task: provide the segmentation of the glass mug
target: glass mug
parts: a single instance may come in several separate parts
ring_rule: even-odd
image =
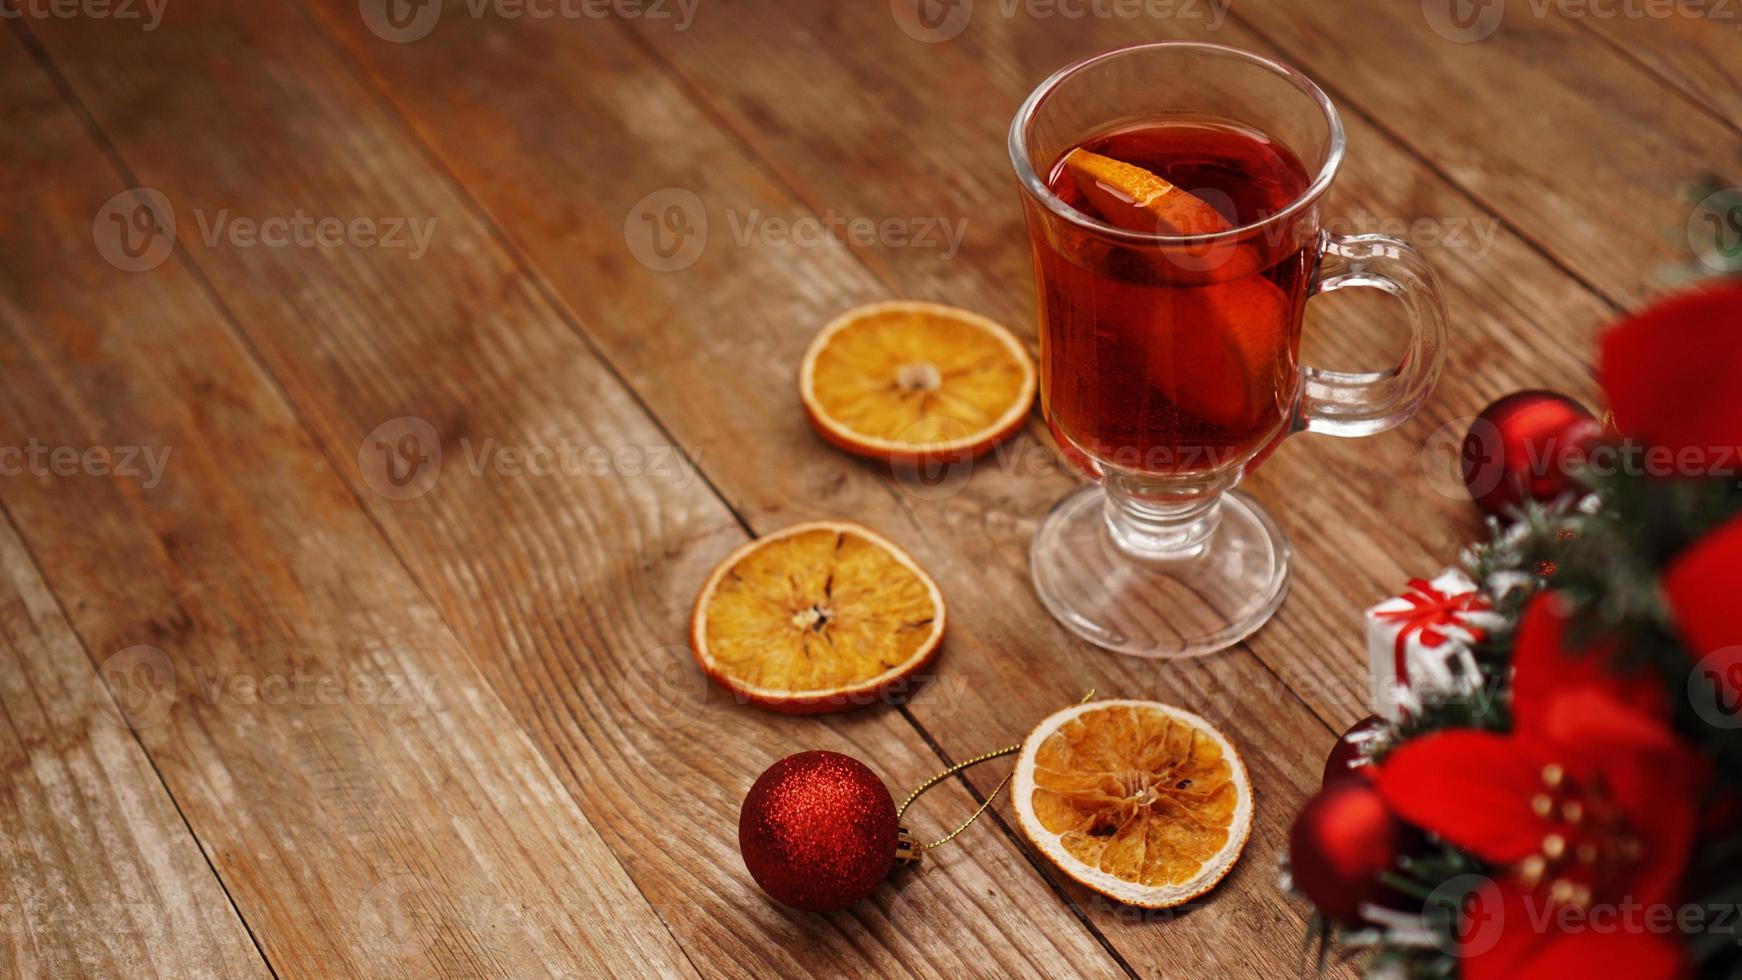
[[[1323,231],[1319,204],[1342,163],[1346,140],[1338,112],[1316,84],[1292,69],[1246,51],[1207,43],[1163,42],[1116,49],[1066,67],[1041,84],[1019,108],[1008,137],[1032,246],[1039,303],[1042,407],[1063,451],[1097,480],[1060,501],[1039,526],[1029,555],[1034,585],[1048,610],[1075,632],[1100,646],[1146,658],[1200,655],[1234,645],[1263,625],[1281,604],[1289,576],[1290,548],[1268,513],[1234,488],[1286,435],[1302,431],[1361,437],[1394,427],[1412,415],[1432,390],[1442,366],[1447,317],[1435,274],[1408,242],[1382,235],[1337,236]],[[1304,306],[1309,297],[1356,286],[1383,290],[1401,300],[1412,331],[1400,364],[1379,372],[1337,372],[1299,365],[1298,354]],[[1175,185],[1222,214],[1211,224],[1131,221],[1133,199],[1096,182],[1106,214],[1091,214],[1062,159],[1084,144],[1107,157],[1135,164],[1151,155]]]

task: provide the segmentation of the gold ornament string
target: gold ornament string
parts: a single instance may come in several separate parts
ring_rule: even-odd
[[[900,863],[916,863],[923,852],[946,844],[963,832],[989,808],[1014,775],[1013,771],[1003,778],[974,812],[965,821],[943,837],[928,843],[912,844],[905,828],[900,829],[904,845],[899,852]],[[964,770],[988,761],[1017,753],[1022,749],[1021,742],[973,757],[951,766],[931,777],[911,792],[898,807],[897,816],[898,824],[910,807],[923,793]],[[1083,704],[1092,699],[1096,692],[1091,688],[1077,704]]]

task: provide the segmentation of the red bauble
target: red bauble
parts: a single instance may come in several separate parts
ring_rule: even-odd
[[[1579,489],[1570,477],[1571,467],[1583,458],[1591,441],[1600,434],[1600,425],[1588,410],[1566,397],[1549,391],[1525,390],[1504,397],[1485,408],[1472,425],[1462,444],[1461,467],[1463,481],[1480,510],[1491,516],[1502,516],[1507,507],[1515,507],[1528,500],[1545,503]]]
[[[1322,780],[1324,786],[1347,776],[1369,776],[1372,768],[1365,760],[1366,754],[1362,744],[1386,726],[1386,721],[1375,715],[1369,715],[1349,728],[1341,735],[1326,759]]]
[[[1397,896],[1384,883],[1381,876],[1395,868],[1398,859],[1412,850],[1420,840],[1416,832],[1392,815],[1371,779],[1344,778],[1332,780],[1302,808],[1289,834],[1289,871],[1297,888],[1330,920],[1347,924],[1359,922],[1361,904],[1384,904]]]
[[[751,875],[770,897],[791,907],[824,913],[844,907],[870,894],[887,875],[896,858],[898,835],[896,810],[889,791],[875,773],[852,757],[828,751],[807,751],[790,756],[772,765],[753,784],[740,811],[739,850]]]

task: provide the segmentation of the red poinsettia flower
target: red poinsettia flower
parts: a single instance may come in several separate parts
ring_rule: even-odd
[[[1736,615],[1736,597],[1742,593],[1742,517],[1735,517],[1698,541],[1672,561],[1663,578],[1663,585],[1683,638],[1688,642],[1702,677],[1711,684],[1712,701],[1699,707],[1704,711],[1721,712],[1727,717],[1707,719],[1716,723],[1742,711],[1742,618]],[[1689,690],[1705,690],[1694,683]]]
[[[1742,283],[1726,282],[1679,295],[1610,327],[1600,342],[1599,375],[1621,432],[1644,443],[1674,451],[1676,471],[1698,476],[1710,465],[1733,465],[1737,447],[1742,447],[1742,400],[1736,397],[1735,384],[1742,367]]]
[[[1493,887],[1477,891],[1465,913],[1463,976],[1470,978],[1625,976],[1632,980],[1679,976],[1687,970],[1682,945],[1660,920],[1644,912],[1674,902],[1696,828],[1698,792],[1705,779],[1704,762],[1667,727],[1661,686],[1645,679],[1625,680],[1607,672],[1606,650],[1569,651],[1564,648],[1566,611],[1558,596],[1535,599],[1520,626],[1514,664],[1514,730],[1509,734],[1450,729],[1406,743],[1385,759],[1376,777],[1383,797],[1399,816],[1502,868]]]

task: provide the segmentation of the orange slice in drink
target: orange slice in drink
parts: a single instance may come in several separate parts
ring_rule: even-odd
[[[1036,369],[1022,345],[1006,328],[983,316],[944,305],[920,302],[881,302],[850,310],[824,327],[807,350],[800,369],[800,396],[812,424],[826,440],[852,453],[895,462],[956,461],[980,455],[1024,426],[1037,387]]]
[[[696,600],[691,619],[691,647],[704,673],[745,701],[791,715],[836,711],[872,703],[902,685],[938,651],[946,624],[945,606],[938,586],[905,551],[876,533],[855,523],[829,521],[798,524],[751,542],[733,551],[711,572]]]
[[[1291,312],[1286,296],[1269,281],[1257,276],[1262,260],[1250,244],[1225,242],[1165,251],[1154,262],[1164,279],[1180,283],[1168,293],[1173,307],[1161,315],[1170,329],[1191,331],[1192,336],[1159,340],[1164,349],[1193,352],[1190,361],[1157,359],[1151,380],[1179,407],[1208,422],[1238,432],[1255,426],[1276,392],[1278,359]],[[1063,164],[1090,204],[1110,223],[1135,231],[1175,235],[1204,235],[1230,231],[1233,226],[1217,209],[1145,168],[1079,148],[1066,157]]]
[[[1012,782],[1017,819],[1028,839],[1067,875],[1094,891],[1127,905],[1166,909],[1207,893],[1226,875],[1240,855],[1249,835],[1253,809],[1252,791],[1243,762],[1229,740],[1197,715],[1154,701],[1120,700],[1085,703],[1051,715],[1027,737],[1019,754]]]
[[[1108,223],[1130,230],[1151,234],[1179,236],[1214,235],[1232,230],[1233,226],[1215,207],[1145,168],[1080,148],[1065,156],[1064,167],[1086,199]],[[1183,280],[1203,279],[1206,275],[1218,280],[1236,279],[1260,271],[1261,257],[1248,243],[1217,242],[1159,248],[1159,257],[1172,267],[1164,270]]]
[[[1226,283],[1170,290],[1171,308],[1159,329],[1189,332],[1190,336],[1171,339],[1166,348],[1176,352],[1190,351],[1190,357],[1152,360],[1150,379],[1174,404],[1203,420],[1235,432],[1247,432],[1259,424],[1266,409],[1276,413],[1277,394],[1287,362],[1283,358],[1291,312],[1284,294],[1266,279],[1251,277]]]
[[[1109,223],[1134,230],[1171,235],[1205,235],[1229,231],[1233,227],[1215,208],[1150,171],[1132,164],[1079,148],[1067,155],[1063,163],[1079,189]]]

